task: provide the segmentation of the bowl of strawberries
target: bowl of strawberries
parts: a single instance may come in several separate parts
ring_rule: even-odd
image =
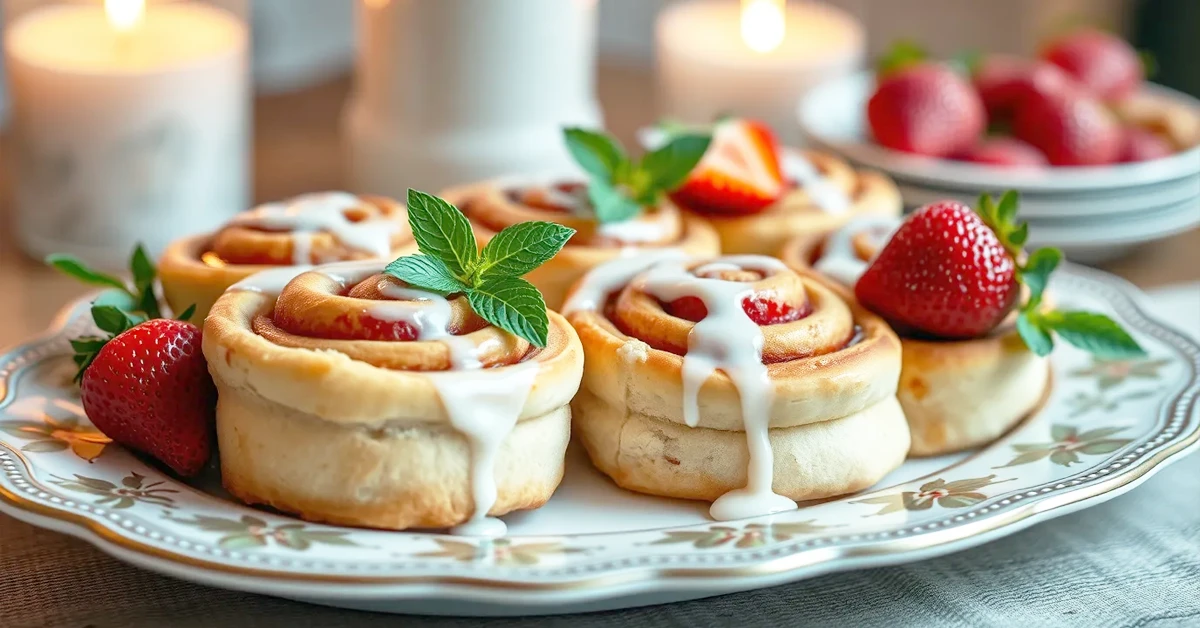
[[[799,124],[810,142],[840,153],[859,165],[883,170],[897,182],[907,206],[914,207],[948,198],[969,199],[1011,188],[1021,192],[1023,211],[1042,241],[1034,244],[1060,246],[1084,261],[1116,256],[1135,244],[1156,240],[1200,224],[1200,100],[1148,81],[1142,58],[1128,43],[1111,34],[1091,29],[1077,29],[1053,39],[1033,58],[1004,55],[968,55],[952,60],[933,60],[914,44],[900,42],[880,60],[877,71],[850,76],[817,87],[798,105]]]

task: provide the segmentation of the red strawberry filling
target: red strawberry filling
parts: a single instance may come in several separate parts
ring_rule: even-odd
[[[806,303],[801,307],[796,307],[788,303],[782,303],[761,294],[757,294],[742,300],[742,307],[751,320],[759,325],[775,325],[795,321],[811,314],[811,307]],[[673,316],[694,322],[698,322],[707,316],[708,312],[704,304],[698,297],[690,296],[677,299],[664,305],[664,310]]]
[[[410,324],[404,321],[386,321],[363,315],[352,317],[348,314],[342,314],[329,321],[323,321],[318,325],[309,320],[292,316],[290,312],[277,310],[273,316],[276,326],[289,333],[300,336],[333,340],[404,341],[415,341],[418,336],[416,329]]]

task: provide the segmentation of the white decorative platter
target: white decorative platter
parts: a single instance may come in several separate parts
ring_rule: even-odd
[[[429,532],[396,533],[316,525],[238,504],[220,491],[216,473],[189,485],[104,440],[83,417],[73,385],[67,338],[89,331],[84,300],[67,308],[47,335],[0,357],[0,510],[30,523],[80,537],[117,558],[148,569],[205,584],[339,606],[396,612],[464,615],[562,613],[675,601],[769,586],[831,572],[914,561],[970,547],[1116,496],[1200,442],[1200,345],[1149,317],[1140,307],[1141,298],[1129,284],[1094,271],[1067,266],[1051,285],[1060,304],[1109,312],[1142,342],[1150,356],[1137,362],[1100,362],[1064,345],[1053,356],[1054,388],[1042,410],[989,448],[969,454],[908,462],[871,491],[811,505],[786,514],[725,523],[710,522],[705,504],[641,496],[618,489],[573,450],[563,485],[545,508],[508,517],[509,537],[491,541]]]

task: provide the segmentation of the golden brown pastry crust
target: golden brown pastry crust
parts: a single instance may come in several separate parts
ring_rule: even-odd
[[[268,505],[313,521],[393,529],[446,527],[464,522],[475,512],[468,472],[471,458],[467,439],[452,427],[442,396],[424,373],[377,367],[334,350],[279,346],[253,331],[254,319],[270,314],[277,300],[273,295],[247,290],[232,290],[218,300],[204,324],[204,352],[219,393],[217,424],[223,480],[230,492],[246,502]],[[548,346],[526,355],[520,364],[537,363],[537,373],[516,425],[498,450],[494,474],[499,496],[488,513],[495,515],[542,505],[561,481],[570,420],[569,402],[579,385],[583,357],[577,336],[563,318],[551,312]],[[417,352],[436,352],[435,342],[409,342]],[[516,367],[498,366],[495,371]]]
[[[173,311],[179,313],[194,303],[196,310],[190,321],[201,322],[216,301],[228,287],[256,273],[279,267],[274,265],[226,263],[216,258],[206,261],[205,256],[216,247],[218,239],[224,240],[222,246],[247,254],[259,249],[274,255],[291,256],[291,246],[286,233],[258,232],[245,228],[228,226],[212,234],[202,234],[181,238],[170,243],[159,260],[158,267],[164,298]],[[393,258],[417,251],[407,224],[403,207],[395,201],[383,197],[363,196],[364,201],[388,208],[389,212],[394,213],[401,228],[394,239]],[[339,260],[362,259],[369,256],[339,246],[329,234],[315,233],[311,235],[313,250],[329,251]]]

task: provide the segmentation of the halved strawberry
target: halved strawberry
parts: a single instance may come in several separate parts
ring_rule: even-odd
[[[743,119],[731,119],[716,124],[712,142],[704,156],[685,181],[671,196],[677,203],[699,212],[725,214],[749,214],[761,211],[776,201],[786,188],[780,163],[778,143],[771,129],[762,122]]]

